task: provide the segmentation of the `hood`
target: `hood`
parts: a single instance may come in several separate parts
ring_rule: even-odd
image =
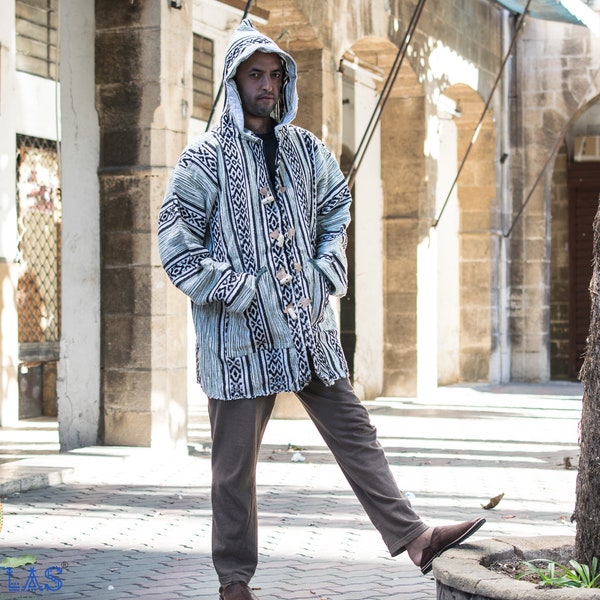
[[[226,49],[223,79],[226,94],[225,99],[225,112],[229,112],[235,124],[240,131],[244,131],[244,120],[241,100],[234,79],[238,66],[256,52],[275,53],[281,57],[285,69],[283,86],[281,94],[279,115],[272,114],[279,125],[290,123],[296,116],[298,101],[296,85],[297,79],[297,67],[293,58],[279,47],[274,41],[257,31],[249,19],[244,19],[233,35]]]

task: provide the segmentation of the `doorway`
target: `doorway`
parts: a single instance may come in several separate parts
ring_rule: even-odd
[[[600,192],[600,161],[588,161],[584,162],[570,162],[568,166],[569,226],[569,377],[577,380],[583,361],[589,328],[591,306],[589,288],[592,272],[593,244],[593,223],[598,207]]]

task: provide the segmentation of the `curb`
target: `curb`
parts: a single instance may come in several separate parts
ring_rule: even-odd
[[[536,557],[545,556],[555,560],[568,554],[574,543],[574,537],[567,536],[511,537],[507,536],[468,543],[448,551],[435,560],[433,564],[433,573],[437,583],[438,599],[467,600],[541,600],[545,599],[568,600],[600,599],[600,591],[596,589],[570,588],[564,587],[555,589],[539,588],[532,583],[515,579],[505,574],[491,570],[487,567],[498,561],[529,560]]]
[[[187,452],[179,451],[163,451],[142,447],[110,446],[90,446],[61,453],[22,459],[0,464],[0,494],[2,498],[31,490],[40,489],[73,481],[82,472],[89,472],[92,468],[95,474],[100,474],[104,471],[109,473],[120,467],[138,462],[155,464],[168,463],[176,459],[180,460],[188,456]]]

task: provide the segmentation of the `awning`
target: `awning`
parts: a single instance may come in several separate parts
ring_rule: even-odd
[[[582,25],[589,29],[596,35],[600,35],[600,13],[593,10],[582,0],[532,0],[530,5],[528,14],[533,17],[548,20],[564,22],[573,24]],[[499,4],[510,11],[518,14],[522,14],[527,4],[527,0],[494,0]]]

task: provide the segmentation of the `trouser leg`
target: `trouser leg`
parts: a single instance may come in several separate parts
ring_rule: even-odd
[[[318,378],[313,378],[312,382],[297,395],[320,432],[370,519],[380,533],[392,556],[402,552],[407,544],[426,530],[427,526],[413,510],[407,497],[399,490],[382,447],[378,441],[375,427],[371,424],[368,411],[356,396],[349,381],[344,378],[327,387]]]
[[[273,409],[275,396],[260,397],[262,398],[226,401],[209,399],[209,411],[212,439],[212,559],[221,585],[239,581],[248,583],[254,574],[258,560],[257,506],[256,495],[256,469],[260,447],[263,435]]]

